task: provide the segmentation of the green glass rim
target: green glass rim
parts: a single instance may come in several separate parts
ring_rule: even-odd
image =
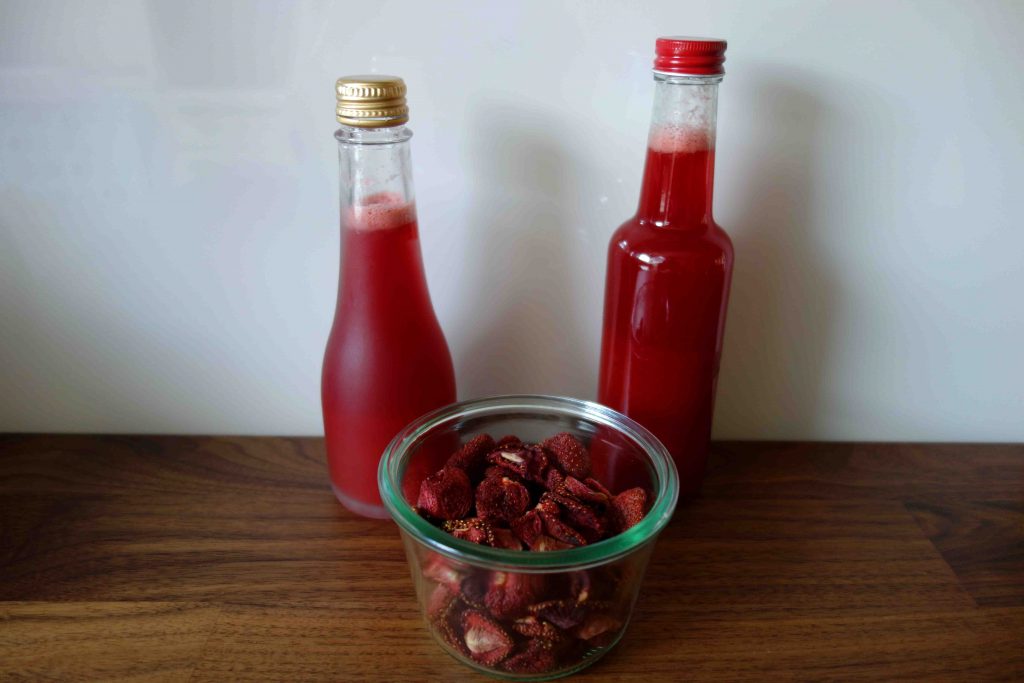
[[[397,434],[384,451],[378,470],[378,483],[383,504],[400,528],[431,549],[455,560],[499,570],[541,573],[580,569],[607,563],[628,554],[654,540],[671,518],[676,506],[679,492],[678,475],[674,462],[664,445],[648,430],[628,417],[603,405],[575,398],[541,395],[504,395],[453,403],[417,418]],[[400,478],[404,461],[413,448],[428,434],[439,427],[469,419],[501,415],[505,413],[571,416],[613,429],[637,445],[648,457],[656,479],[653,486],[654,502],[645,518],[627,531],[594,544],[563,550],[539,552],[519,551],[489,547],[458,539],[433,525],[418,514],[403,496]]]

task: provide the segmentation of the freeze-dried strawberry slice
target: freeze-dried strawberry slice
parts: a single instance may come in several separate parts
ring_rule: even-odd
[[[489,544],[496,548],[498,548],[521,551],[523,547],[521,540],[510,530],[502,528],[493,528],[493,541]]]
[[[551,466],[551,460],[547,451],[538,445],[528,447],[529,457],[527,472],[527,478],[540,484],[544,484],[546,480],[546,476]]]
[[[447,467],[423,480],[420,488],[417,506],[429,515],[438,519],[449,520],[465,517],[473,503],[473,493],[469,478],[463,470],[455,467]]]
[[[517,447],[498,448],[487,455],[487,462],[494,466],[503,468],[525,479],[540,483],[544,483],[550,460],[547,453],[541,447],[521,445]]]
[[[535,509],[538,513],[556,516],[560,514],[561,510],[557,502],[550,493],[543,493],[540,497]]]
[[[519,517],[524,514],[530,505],[530,494],[524,485],[506,476],[486,478],[478,486],[476,490],[476,506],[478,515],[484,519],[508,522]]]
[[[489,434],[480,434],[465,444],[449,458],[445,466],[458,468],[464,470],[473,480],[479,476],[486,464],[486,455],[495,448],[496,444]]]
[[[544,441],[540,444],[553,455],[557,465],[565,474],[581,479],[589,475],[591,467],[590,457],[585,447],[569,433],[563,432]]]
[[[550,467],[546,474],[544,483],[549,492],[561,492],[565,491],[565,478],[561,471],[556,468]]]
[[[604,537],[607,526],[602,516],[589,506],[573,498],[556,494],[550,494],[552,499],[556,501],[562,509],[561,517],[566,523],[577,531],[589,542],[594,542]]]
[[[482,480],[494,478],[499,478],[505,476],[522,483],[523,479],[517,474],[510,469],[495,465],[490,465],[484,469]]]
[[[430,620],[445,618],[458,596],[453,592],[444,584],[437,584],[428,599],[427,606],[427,615]]]
[[[435,626],[443,641],[464,656],[469,657],[470,653],[463,641],[461,630],[458,624],[452,623],[454,619],[442,619],[435,622]]]
[[[512,649],[513,642],[509,634],[505,632],[499,624],[482,612],[475,610],[468,610],[462,614],[462,625],[465,644],[470,656],[476,661],[486,666],[495,666],[508,656]]]
[[[553,551],[567,549],[574,547],[572,544],[561,541],[545,534],[540,534],[530,546],[530,550],[542,552],[547,551]]]
[[[516,619],[512,624],[512,629],[521,635],[531,638],[543,638],[550,641],[560,640],[564,637],[563,632],[551,623],[541,620],[536,617],[531,615]]]
[[[536,638],[531,640],[519,651],[507,659],[502,665],[507,671],[517,673],[529,673],[540,674],[549,672],[556,667],[556,659],[552,649],[552,644],[544,639]]]
[[[587,541],[580,533],[560,520],[561,508],[552,493],[543,493],[538,503],[534,510],[538,515],[543,523],[544,530],[546,534],[558,540],[577,546],[586,545]]]
[[[574,631],[574,635],[583,640],[591,641],[602,638],[614,637],[616,631],[621,628],[623,622],[606,614],[598,612],[592,612],[587,614],[583,621]]]
[[[572,572],[569,576],[570,593],[577,603],[585,603],[590,597],[592,581],[590,572],[586,570]]]
[[[574,600],[550,600],[528,607],[528,612],[532,615],[549,622],[561,629],[566,630],[572,629],[582,624],[588,612]]]
[[[466,572],[441,555],[432,553],[424,563],[422,572],[425,577],[445,586],[455,593],[459,591],[461,582],[465,576]]]
[[[609,490],[597,479],[592,477],[583,478],[583,483],[590,487],[592,489],[606,496],[609,502],[614,497],[610,490]]]
[[[587,483],[571,476],[565,478],[563,487],[565,495],[570,495],[582,501],[603,506],[607,506],[610,502],[611,496]],[[587,482],[595,481],[588,478]],[[563,491],[557,491],[559,494]]]
[[[498,619],[506,619],[518,616],[524,613],[527,607],[538,599],[544,587],[544,576],[535,574],[496,572],[491,573],[486,593],[484,597],[484,603],[492,615]]]
[[[539,512],[546,533],[553,538],[575,546],[587,545],[587,541],[583,535],[559,519],[558,516],[543,512]]]
[[[493,545],[494,539],[494,534],[493,530],[488,522],[479,518],[467,518],[469,519],[451,520],[445,521],[442,526],[443,529],[457,538],[478,544],[482,544]]]
[[[640,522],[646,514],[647,494],[643,488],[637,487],[621,492],[612,499],[612,518],[617,533],[623,532]]]
[[[496,446],[498,448],[513,448],[522,446],[523,442],[515,435],[506,435],[498,440]]]
[[[588,614],[584,619],[583,623],[574,630],[575,637],[585,640],[590,640],[611,631],[615,631],[624,624],[614,617],[602,612],[595,611]]]
[[[525,446],[512,447],[499,448],[488,453],[486,457],[486,461],[493,466],[499,467],[525,478],[527,470],[529,453]]]
[[[488,571],[480,571],[466,577],[462,580],[460,588],[461,590],[460,594],[462,599],[466,604],[475,609],[481,610],[485,609],[484,599],[487,592],[490,579]]]
[[[535,510],[531,510],[519,518],[511,521],[511,528],[513,533],[525,544],[532,547],[535,542],[543,533],[543,525],[539,513]]]

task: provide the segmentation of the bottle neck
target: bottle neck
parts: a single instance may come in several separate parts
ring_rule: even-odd
[[[655,73],[656,87],[645,169],[638,210],[640,223],[684,229],[697,229],[712,224],[714,164],[718,85],[722,76],[686,76]]]
[[[340,211],[342,228],[362,230],[378,229],[403,225],[415,220],[415,212],[409,141],[413,134],[405,125],[380,128],[362,128],[343,126],[334,134],[339,146]]]

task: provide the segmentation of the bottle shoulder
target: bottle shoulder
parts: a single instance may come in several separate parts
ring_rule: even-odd
[[[609,246],[610,250],[617,250],[643,261],[656,257],[670,258],[674,257],[689,258],[704,254],[713,259],[724,259],[731,262],[733,255],[733,244],[727,233],[715,222],[693,228],[681,229],[670,227],[663,227],[641,222],[634,216],[625,222],[613,233]]]

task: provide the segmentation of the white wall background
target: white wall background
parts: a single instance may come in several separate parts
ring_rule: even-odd
[[[338,75],[371,71],[400,74],[409,83],[420,221],[431,292],[456,362],[461,396],[527,391],[594,396],[605,250],[610,232],[635,209],[652,91],[649,67],[658,34],[721,35],[731,42],[721,98],[716,215],[735,241],[737,261],[716,420],[718,437],[895,440],[1024,440],[1024,40],[1024,2],[922,0],[725,2],[230,2],[0,0],[0,430],[320,434],[318,385],[321,354],[333,311],[338,261],[333,84]]]

